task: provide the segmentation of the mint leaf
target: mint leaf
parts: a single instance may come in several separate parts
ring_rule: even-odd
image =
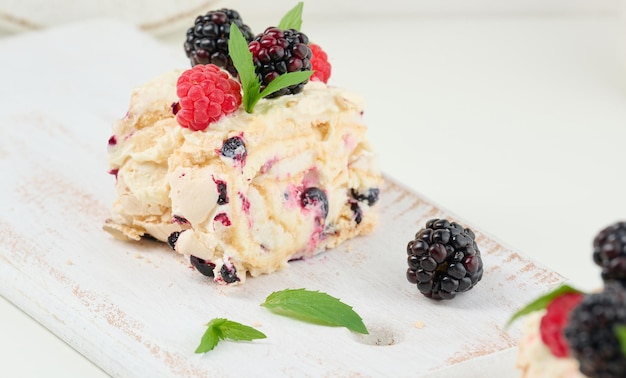
[[[206,353],[214,349],[220,340],[230,339],[236,341],[250,341],[256,339],[267,338],[263,333],[251,327],[232,321],[222,318],[216,318],[207,323],[207,328],[201,340],[200,345],[196,348],[195,353]]]
[[[310,78],[310,77],[315,71],[310,70],[306,71],[301,71],[291,72],[285,73],[279,76],[269,83],[260,94],[260,98],[265,97],[281,89],[289,86],[298,84]]]
[[[568,293],[582,293],[582,292],[568,285],[564,284],[555,289],[541,296],[525,306],[519,310],[510,318],[505,327],[505,328],[509,326],[518,318],[522,316],[526,315],[535,311],[541,310],[547,307],[550,302],[555,298],[561,295]]]
[[[352,307],[329,295],[318,291],[310,291],[303,289],[287,289],[270,294],[261,305],[278,314],[290,317],[311,323],[330,326],[341,326],[358,333],[369,334],[361,318],[352,308]]]
[[[260,97],[259,93],[260,87],[260,83],[255,71],[252,55],[248,48],[248,44],[245,38],[237,26],[233,23],[230,28],[230,34],[228,43],[229,53],[239,76],[239,79],[242,85],[243,93],[242,101],[244,108],[248,113],[252,112],[254,106]]]
[[[615,331],[619,342],[621,347],[621,350],[624,356],[626,356],[626,326],[622,325],[618,325],[620,326],[617,326]]]
[[[278,25],[278,28],[283,30],[292,29],[299,31],[301,27],[302,23],[303,2],[299,2],[297,5],[285,14]]]

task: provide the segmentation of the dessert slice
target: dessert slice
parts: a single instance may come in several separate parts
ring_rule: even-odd
[[[148,234],[161,241],[168,241],[177,252],[195,257],[191,260],[208,274],[213,274],[217,282],[244,282],[247,272],[254,276],[284,268],[289,260],[311,256],[355,236],[371,231],[375,222],[374,208],[378,199],[381,176],[363,124],[363,100],[354,93],[316,81],[307,82],[301,93],[270,99],[260,99],[252,113],[247,113],[242,107],[212,123],[204,130],[196,131],[181,127],[174,113],[178,109],[177,83],[182,71],[172,71],[158,77],[135,90],[126,116],[114,125],[109,145],[110,171],[116,175],[117,196],[111,218],[106,221],[105,229],[119,238],[137,240]]]

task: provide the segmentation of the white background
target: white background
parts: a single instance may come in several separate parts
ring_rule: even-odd
[[[598,270],[591,261],[591,239],[601,227],[618,220],[626,220],[625,186],[626,138],[626,65],[620,54],[625,50],[626,20],[620,17],[622,2],[605,0],[573,1],[387,1],[377,6],[362,1],[317,1],[305,5],[305,30],[327,49],[334,65],[333,83],[353,89],[365,96],[368,103],[366,115],[373,144],[380,153],[382,168],[386,173],[535,260],[564,275],[581,288],[591,290],[601,285]],[[16,377],[61,376],[97,377],[106,375],[5,300],[0,300],[0,376]],[[293,1],[260,2],[234,1],[218,3],[237,7],[256,31],[263,28],[265,18],[277,19]],[[177,50],[183,38],[164,28],[152,31]],[[1,0],[0,15],[33,4]],[[99,10],[84,6],[89,12],[70,12],[64,17],[81,19]],[[117,9],[123,19],[139,17],[127,14],[121,1]],[[5,33],[14,33],[16,29],[4,18]],[[6,89],[0,89],[2,96],[10,95]]]

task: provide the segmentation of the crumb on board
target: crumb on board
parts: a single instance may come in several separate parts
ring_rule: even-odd
[[[66,261],[66,265],[70,266],[73,265],[73,261],[69,259],[67,260]]]
[[[420,321],[415,321],[417,322],[414,322],[413,326],[415,327],[413,328],[422,329],[425,325],[426,324]]]

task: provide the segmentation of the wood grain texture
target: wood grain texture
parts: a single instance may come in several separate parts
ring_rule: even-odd
[[[475,288],[452,301],[430,302],[406,281],[406,244],[429,217],[449,217],[467,225],[462,219],[388,177],[381,192],[379,225],[372,234],[352,240],[336,249],[309,259],[291,263],[289,269],[248,280],[244,286],[220,287],[194,271],[184,259],[158,242],[125,243],[113,239],[101,229],[114,197],[113,177],[106,174],[106,143],[112,120],[124,114],[132,87],[181,62],[177,56],[134,29],[115,23],[102,22],[95,29],[93,24],[76,25],[46,33],[35,33],[4,42],[0,48],[13,72],[0,72],[0,81],[26,92],[18,83],[34,86],[43,81],[47,84],[26,103],[3,97],[6,106],[0,112],[0,170],[3,174],[0,189],[0,293],[113,376],[200,377],[268,373],[279,376],[420,376],[512,350],[520,334],[516,326],[505,332],[503,325],[516,308],[564,280],[561,276],[540,266],[473,225],[486,267],[483,279]],[[344,329],[316,326],[274,315],[259,305],[275,290],[302,287],[326,292],[353,306],[371,330],[371,337],[356,336]],[[239,343],[223,343],[207,355],[193,355],[208,321],[217,316],[256,326],[268,339]],[[35,58],[31,64],[24,46],[35,41],[53,56],[46,75],[36,70]],[[66,40],[77,35],[93,42],[80,51],[63,47]],[[124,52],[133,64],[114,58]],[[90,61],[96,49],[103,59]],[[94,78],[93,72],[108,73]]]

